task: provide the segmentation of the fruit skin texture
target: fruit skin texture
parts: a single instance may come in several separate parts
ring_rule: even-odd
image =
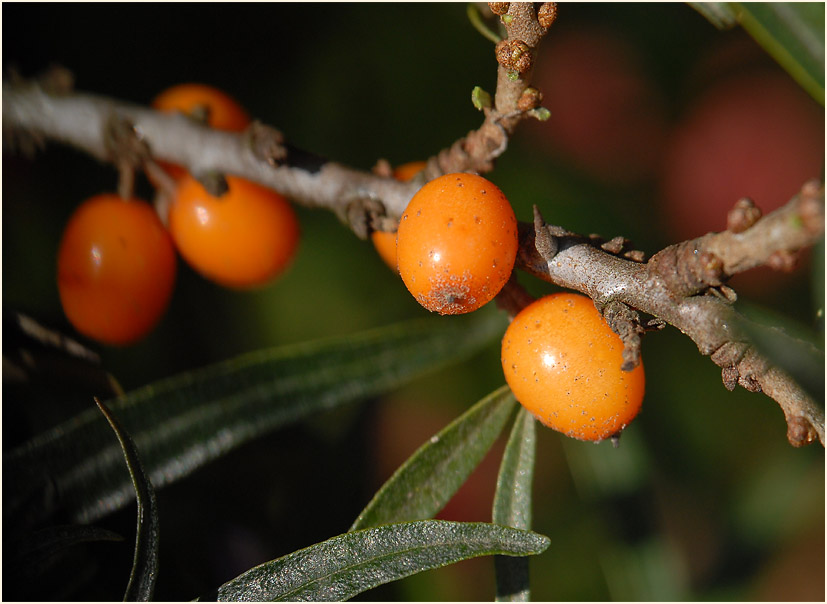
[[[169,235],[152,207],[139,199],[124,200],[114,194],[101,194],[88,199],[75,210],[64,231],[58,253],[57,281],[61,303],[68,319],[80,333],[106,344],[123,345],[133,343],[147,334],[157,323],[167,308],[174,286],[176,271],[175,249]]]
[[[510,277],[518,248],[517,222],[510,204],[501,190],[485,178],[467,172],[444,175],[427,183],[412,198],[401,219],[397,235],[397,255],[400,274],[407,288],[423,307],[441,314],[462,314],[478,309],[496,296]]]
[[[645,377],[642,363],[631,372],[621,371],[623,345],[618,335],[613,332],[588,297],[570,293],[559,293],[540,298],[521,311],[507,328],[502,341],[502,364],[505,377],[517,400],[543,424],[570,437],[582,440],[599,441],[616,434],[632,421],[640,410],[645,388]]]
[[[179,181],[169,214],[169,228],[173,239],[181,255],[195,270],[216,283],[230,288],[247,289],[264,285],[285,270],[295,255],[299,239],[299,224],[292,206],[279,194],[256,184],[234,176],[227,176],[228,191],[221,197],[211,196],[199,182],[187,174]]]

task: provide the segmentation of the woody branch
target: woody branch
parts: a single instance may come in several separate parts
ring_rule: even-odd
[[[796,250],[813,244],[824,234],[824,186],[810,182],[785,207],[764,218],[747,200],[740,200],[733,209],[727,231],[666,247],[644,264],[642,252],[626,249],[622,237],[603,243],[545,223],[537,210],[533,224],[521,224],[519,268],[556,285],[581,291],[593,298],[625,345],[624,358],[627,370],[639,362],[640,334],[645,330],[636,311],[646,313],[688,335],[705,355],[721,366],[725,385],[731,389],[737,384],[754,391],[762,391],[779,403],[787,420],[789,441],[797,446],[824,439],[824,411],[783,372],[773,367],[754,350],[737,328],[738,317],[726,298],[735,294],[724,285],[729,276],[756,266],[788,267]],[[400,215],[422,182],[400,183],[385,175],[358,171],[292,148],[278,131],[258,122],[241,134],[213,130],[180,115],[172,115],[94,95],[45,90],[40,85],[3,83],[3,143],[52,139],[80,149],[101,160],[118,163],[117,153],[109,142],[112,123],[126,125],[145,154],[141,161],[165,160],[186,166],[193,174],[230,173],[275,189],[302,205],[329,209],[347,220],[356,233],[364,236],[369,228],[376,228],[380,217],[391,223]],[[536,13],[531,3],[491,3],[506,27],[507,36],[497,45],[498,83],[494,101],[481,107],[486,116],[482,126],[429,160],[425,178],[453,171],[489,172],[517,124],[539,107],[540,94],[529,85],[536,47],[556,15],[556,5],[546,2]],[[499,298],[513,312],[528,301],[512,284]],[[351,207],[368,216],[361,223],[351,219]]]

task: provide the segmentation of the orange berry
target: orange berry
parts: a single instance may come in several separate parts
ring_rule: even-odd
[[[394,271],[398,273],[397,258],[397,250],[396,233],[380,231],[373,231],[371,234],[371,239],[377,252],[385,263]]]
[[[160,93],[152,102],[152,107],[157,110],[168,112],[179,112],[189,115],[196,115],[201,112],[205,114],[206,122],[210,127],[221,130],[240,132],[248,126],[251,120],[248,114],[236,100],[222,91],[207,85],[195,83],[187,83],[173,86]],[[180,166],[163,161],[158,163],[175,179],[180,178],[187,172]]]
[[[194,269],[210,280],[228,287],[243,289],[264,285],[285,270],[295,254],[299,238],[299,225],[293,208],[282,195],[256,184],[234,176],[226,176],[228,191],[219,198],[209,194],[200,183],[189,174],[179,181],[169,214],[169,229],[181,255]]]
[[[384,262],[393,270],[398,273],[397,258],[397,250],[396,233],[377,231],[371,232],[371,239],[378,253]],[[423,161],[415,161],[398,166],[393,172],[393,177],[397,180],[405,182],[410,180],[424,169],[427,163]]]
[[[408,182],[423,170],[424,170],[428,162],[422,161],[413,161],[401,165],[394,169],[393,173],[393,177],[397,180],[404,182]]]
[[[485,178],[467,173],[456,173],[442,176],[426,184],[412,198],[401,219],[397,235],[399,271],[406,286],[421,305],[440,314],[460,314],[475,310],[493,299],[509,279],[513,268],[518,247],[517,223],[513,210],[501,190]]]
[[[64,231],[58,253],[57,280],[61,304],[68,319],[80,333],[107,344],[124,345],[136,341],[151,331],[166,310],[173,291],[176,271],[175,249],[169,235],[152,207],[139,199],[124,200],[115,194],[101,194],[88,199],[73,213]]]
[[[213,128],[230,131],[243,131],[251,121],[248,114],[236,100],[221,90],[207,85],[194,83],[186,83],[173,86],[160,93],[152,102],[152,107],[158,110],[170,112],[176,111],[189,115],[202,110],[206,111],[207,124]]]
[[[570,437],[590,441],[599,441],[619,433],[639,412],[644,394],[645,380],[642,364],[630,372],[621,371],[623,345],[619,336],[613,332],[588,297],[570,293],[560,293],[546,296],[530,304],[517,315],[506,330],[502,343],[502,365],[506,380],[517,400],[543,424]]]

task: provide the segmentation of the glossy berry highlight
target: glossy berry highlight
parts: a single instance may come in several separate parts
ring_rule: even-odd
[[[172,240],[151,205],[139,200],[125,200],[114,194],[101,194],[87,200],[77,208],[66,225],[59,247],[57,263],[57,282],[62,307],[69,321],[80,333],[106,344],[123,345],[133,343],[149,333],[165,312],[173,292],[176,272],[176,257]]]
[[[299,240],[299,225],[293,208],[282,195],[256,184],[234,176],[226,176],[228,190],[223,196],[216,197],[207,192],[203,186],[189,174],[179,181],[169,212],[169,228],[176,246],[182,256],[194,269],[213,282],[230,288],[247,289],[265,285],[279,275],[287,268],[295,254]]]
[[[478,309],[496,296],[511,276],[518,247],[517,222],[510,204],[500,189],[483,177],[466,173],[455,173],[442,176],[429,182],[417,192],[402,215],[397,235],[397,255],[400,274],[407,288],[424,308],[444,315],[462,314]]]
[[[630,372],[621,371],[623,344],[619,336],[613,332],[588,297],[570,293],[559,293],[544,297],[530,304],[517,315],[507,329],[502,340],[502,367],[507,382],[518,401],[543,424],[578,440],[599,441],[616,435],[633,420],[640,410],[645,388],[643,363]]]

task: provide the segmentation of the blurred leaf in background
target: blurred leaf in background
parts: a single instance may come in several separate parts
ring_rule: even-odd
[[[528,220],[536,203],[549,221],[578,232],[628,236],[645,251],[724,227],[726,212],[739,196],[750,195],[766,211],[793,195],[804,179],[823,174],[824,110],[741,26],[718,32],[702,15],[683,4],[565,3],[545,43],[534,75],[552,119],[523,124],[489,177],[509,195],[519,219]],[[550,537],[551,547],[529,562],[535,600],[603,600],[611,598],[824,600],[824,449],[792,450],[785,441],[783,415],[766,396],[723,389],[719,370],[682,335],[669,329],[645,337],[643,351],[648,380],[643,412],[623,436],[621,447],[564,441],[559,434],[538,426],[532,529]],[[281,129],[294,144],[358,168],[370,169],[380,157],[394,165],[428,157],[477,126],[480,118],[468,97],[475,86],[494,91],[496,74],[492,45],[469,24],[463,4],[420,4],[44,5],[4,4],[3,68],[14,66],[27,78],[58,62],[74,72],[78,89],[144,104],[174,82],[201,81],[223,88],[243,102],[253,116]],[[316,414],[245,445],[157,493],[163,536],[157,599],[190,600],[262,563],[344,533],[380,485],[419,445],[502,384],[497,338],[467,361],[369,399],[363,405]],[[216,288],[182,265],[170,312],[148,339],[129,349],[93,348],[100,356],[100,370],[114,376],[126,391],[259,349],[353,334],[425,315],[372,249],[323,211],[299,209],[303,237],[297,259],[282,281],[246,294]],[[3,153],[3,304],[74,336],[62,315],[55,285],[55,253],[64,221],[83,198],[116,187],[116,170],[54,143],[32,160]],[[745,274],[734,284],[742,298],[810,327],[823,303],[821,249],[793,275]],[[495,593],[492,559],[476,558],[383,585],[360,597],[390,600],[486,600]],[[78,544],[64,570],[74,578],[64,598],[111,600],[123,596],[122,578],[131,564],[131,546],[107,542]],[[92,392],[11,389],[4,383],[3,425],[15,444],[80,412]],[[443,511],[454,520],[486,520],[490,513],[503,442],[499,442]],[[122,535],[134,533],[134,509],[126,508],[101,519],[99,528]],[[520,276],[534,294],[554,288]],[[148,183],[140,180],[142,195],[153,195]],[[781,4],[801,12],[813,7]]]

